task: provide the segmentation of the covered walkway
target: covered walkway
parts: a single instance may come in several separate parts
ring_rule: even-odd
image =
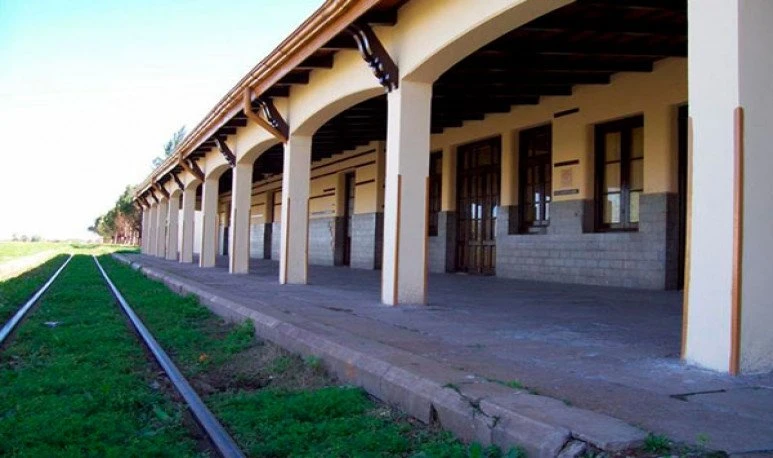
[[[649,431],[683,441],[733,452],[773,451],[773,375],[733,377],[687,366],[679,361],[681,322],[681,293],[546,283],[460,275],[432,275],[429,281],[429,306],[384,307],[380,301],[380,272],[336,267],[309,266],[309,285],[278,285],[278,262],[252,260],[249,275],[228,275],[227,258],[218,259],[217,267],[209,269],[143,255],[133,255],[132,260],[202,286],[209,292],[331,338],[377,344],[432,360],[436,364],[407,368],[434,379],[474,392],[476,384],[486,381],[516,382],[537,393],[552,396],[574,406],[607,414]]]

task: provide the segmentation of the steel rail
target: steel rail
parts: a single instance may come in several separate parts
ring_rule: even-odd
[[[22,320],[27,313],[32,307],[38,301],[68,264],[74,255],[70,254],[69,258],[65,261],[40,289],[21,307],[17,311],[13,316],[0,330],[0,345],[2,345],[15,328]]]
[[[104,270],[96,256],[92,256],[105,281],[134,327],[157,361],[174,385],[179,394],[184,398],[194,416],[211,440],[220,455],[226,458],[237,457],[241,458],[245,456],[233,439],[214,416],[179,370],[130,306]]]

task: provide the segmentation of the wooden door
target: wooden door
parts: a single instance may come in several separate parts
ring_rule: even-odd
[[[458,218],[456,256],[456,271],[485,275],[495,275],[496,242],[495,235],[495,227],[499,201],[501,164],[500,159],[500,137],[479,142],[460,147],[458,151],[457,174],[457,212]]]

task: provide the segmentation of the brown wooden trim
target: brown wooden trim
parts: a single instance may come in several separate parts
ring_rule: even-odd
[[[332,2],[327,2],[272,51],[270,55],[260,62],[232,88],[193,130],[177,150],[184,158],[205,139],[210,137],[224,124],[242,109],[239,99],[245,90],[252,89],[257,94],[261,95],[317,50],[341,32],[357,18],[372,8],[380,0],[344,0]]]
[[[153,186],[164,198],[168,199],[170,196],[169,192],[161,185],[157,182],[153,182]]]
[[[368,154],[375,153],[375,148],[349,157],[336,160],[332,162],[311,167],[311,172],[323,168],[342,162],[354,159]],[[312,177],[310,177],[310,181],[324,177],[341,173],[351,170],[355,170],[358,168],[374,164],[377,162],[375,161],[370,161],[364,163],[326,173]],[[282,174],[279,174],[279,176],[272,179],[253,183],[253,185],[257,187],[261,186],[265,186],[282,181]]]
[[[423,286],[424,284],[423,295],[423,304],[428,305],[428,275],[429,253],[429,242],[428,238],[429,230],[429,202],[430,178],[428,175],[425,179],[425,209],[424,213],[425,217],[425,225],[423,234],[424,238]]]
[[[631,221],[630,208],[630,197],[633,192],[644,192],[640,190],[632,190],[630,184],[631,163],[635,160],[630,157],[631,149],[630,141],[633,129],[644,126],[644,115],[640,114],[613,121],[599,123],[594,126],[594,184],[595,232],[615,232],[638,231],[639,223]],[[603,218],[604,176],[606,164],[615,162],[620,163],[620,189],[619,193],[620,203],[620,223],[604,223]],[[620,132],[621,136],[621,144],[620,159],[616,161],[606,161],[605,156],[605,133]]]
[[[215,136],[214,139],[217,148],[231,168],[235,167],[236,163],[236,157],[223,139],[219,137]]]
[[[273,103],[273,99],[269,97],[259,97],[258,102],[263,112],[266,119],[275,130],[279,132],[280,135],[279,140],[283,137],[286,141],[289,137],[289,126],[277,109]],[[308,73],[306,76],[308,83]]]
[[[682,332],[681,341],[681,359],[685,360],[686,356],[687,338],[689,328],[688,324],[689,314],[689,303],[691,254],[692,208],[692,169],[693,147],[693,118],[688,116],[687,121],[687,198],[686,221],[684,275],[683,302]]]
[[[309,222],[311,218],[310,217],[310,201],[308,198],[307,201],[306,222],[305,220],[306,228],[305,245],[304,256],[304,263],[303,267],[304,271],[304,283],[308,283],[308,275],[309,243],[309,236],[310,226]]]
[[[355,185],[356,186],[364,185],[366,184],[375,183],[376,180],[375,179],[371,179],[369,180],[365,180],[360,182],[356,182]]]
[[[326,193],[314,196],[309,197],[309,201],[310,200],[327,197],[335,196],[335,192],[331,193]]]
[[[288,196],[287,201],[287,205],[286,218],[282,218],[282,227],[285,234],[285,239],[284,247],[281,247],[283,253],[280,254],[280,260],[283,256],[284,260],[283,272],[284,280],[281,284],[288,284],[288,267],[290,256],[290,234],[289,230],[290,224],[290,218],[291,200]]]
[[[741,329],[743,258],[743,231],[744,187],[744,110],[740,105],[734,111],[734,188],[733,211],[733,258],[732,287],[731,336],[731,349],[729,371],[731,375],[737,375],[740,370],[740,351]]]
[[[180,164],[183,168],[194,176],[194,177],[203,182],[205,177],[203,172],[194,159],[190,159],[188,160],[181,160]]]
[[[180,179],[177,173],[172,173],[171,175],[181,191],[184,191],[184,185],[182,181]]]
[[[553,164],[553,168],[557,168],[567,166],[576,165],[580,163],[579,159],[575,159],[573,160],[564,161],[560,162],[557,162]]]
[[[358,168],[363,167],[369,165],[375,164],[375,161],[368,162],[344,168],[329,172],[318,175],[310,178],[310,181],[326,177],[332,175],[336,175],[341,173],[354,172]]]
[[[570,115],[576,113],[580,112],[580,108],[576,107],[574,108],[565,110],[554,113],[553,118],[558,118]]]
[[[237,226],[237,220],[238,210],[235,205],[232,210],[233,215],[232,216],[231,226],[227,230],[232,232],[229,235],[228,245],[229,269],[229,273],[234,273],[235,261],[234,244],[235,246],[235,229]]]
[[[271,122],[265,120],[258,115],[252,108],[252,89],[248,88],[243,91],[242,106],[242,110],[246,117],[257,124],[282,143],[286,143],[288,139],[286,134],[282,132],[271,124]]]
[[[372,70],[381,85],[389,92],[398,88],[399,80],[399,71],[397,66],[376,35],[368,24],[362,22],[349,25],[346,30],[355,40],[363,58]]]
[[[310,167],[312,171],[332,165],[343,162],[376,152],[376,149],[365,151],[345,158],[341,158],[324,164],[320,164]],[[360,164],[352,167],[360,167],[365,165],[369,165],[370,163],[365,164]]]
[[[402,179],[401,175],[398,173],[397,180],[396,218],[395,250],[394,257],[393,301],[393,305],[398,305],[399,270],[400,234],[401,212]]]

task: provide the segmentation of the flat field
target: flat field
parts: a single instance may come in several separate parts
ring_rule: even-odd
[[[0,242],[0,264],[15,259],[28,256],[47,251],[61,251],[70,248],[70,244],[66,243],[42,242]]]

